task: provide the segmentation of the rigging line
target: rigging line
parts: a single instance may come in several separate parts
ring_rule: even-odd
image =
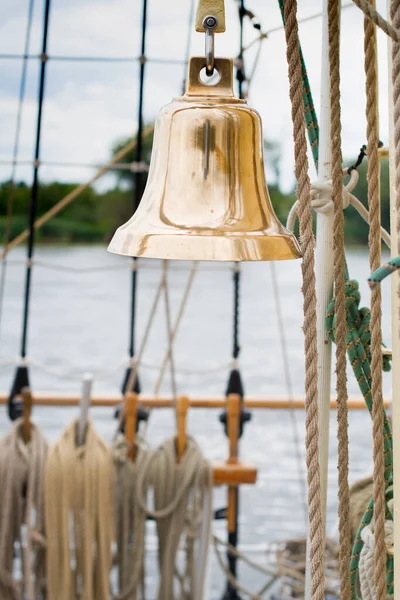
[[[28,61],[24,59],[22,67],[19,93],[18,108],[12,158],[12,164],[10,184],[7,206],[6,228],[3,243],[4,250],[1,262],[0,283],[0,335],[1,333],[2,315],[5,289],[7,260],[7,249],[10,237],[15,180],[17,168],[23,109],[25,94]],[[27,54],[29,50],[33,18],[34,0],[30,0],[29,4],[25,39],[24,54]]]
[[[147,0],[143,0],[142,9],[142,29],[140,66],[139,77],[139,89],[138,112],[137,140],[135,156],[137,163],[141,163],[143,151],[143,116],[144,94],[145,71],[146,59],[145,61],[146,44],[147,22]],[[131,279],[131,296],[130,319],[129,344],[129,354],[132,359],[135,355],[135,323],[137,290],[137,268],[133,268]],[[135,185],[133,196],[133,214],[135,213],[139,205],[143,191],[143,177],[141,172],[136,172],[134,178]],[[134,265],[137,265],[137,259],[135,256],[132,260]],[[138,391],[141,387],[137,385]]]
[[[299,482],[301,497],[303,500],[301,503],[304,515],[305,528],[307,531],[307,491],[305,483],[306,478],[303,468],[303,461],[300,450],[300,437],[298,429],[298,425],[294,409],[294,396],[292,380],[290,372],[290,367],[284,322],[281,307],[279,289],[279,285],[276,270],[275,262],[271,261],[270,266],[273,293],[275,304],[279,334],[280,343],[283,361],[285,382],[290,405],[289,413],[292,427]]]
[[[168,336],[169,350],[168,349],[171,378],[171,383],[173,399],[173,402],[176,403],[177,395],[176,374],[173,350],[174,332],[173,332],[171,316],[169,293],[168,278],[168,269],[169,261],[165,260],[163,263],[164,283],[164,294],[166,317],[167,332]]]
[[[43,28],[42,51],[43,60],[41,60],[38,99],[37,128],[36,134],[35,151],[34,155],[35,161],[39,161],[40,155],[41,130],[42,122],[42,115],[44,99],[46,67],[47,62],[46,57],[49,25],[50,7],[51,0],[46,0],[45,3]],[[29,262],[31,260],[34,252],[35,230],[34,226],[36,217],[39,186],[38,172],[39,168],[38,164],[35,164],[33,172],[33,180],[29,212],[29,227],[28,250],[27,254]],[[21,344],[21,357],[24,358],[26,354],[28,323],[30,294],[31,290],[31,277],[32,267],[28,261],[26,272],[24,305],[23,318],[23,326]]]
[[[119,151],[109,163],[97,171],[93,176],[93,177],[84,183],[79,185],[67,194],[52,207],[38,218],[34,224],[35,229],[39,229],[46,223],[75,200],[87,189],[91,186],[115,164],[119,162],[123,158],[132,150],[136,147],[136,140],[131,140],[126,146]],[[14,238],[9,244],[8,249],[14,248],[23,242],[29,235],[29,228],[28,228]],[[154,130],[154,126],[149,126],[143,133],[143,137],[151,135]],[[0,258],[4,255],[0,250]]]
[[[244,0],[239,0],[239,32],[240,30],[239,39],[240,51],[237,60],[237,73],[236,75],[238,83],[239,98],[243,99],[244,97],[243,83],[246,81],[245,72],[244,61],[243,57],[244,47],[244,23],[245,11]]]
[[[141,57],[125,57],[77,56],[72,56],[53,55],[47,56],[47,60],[66,62],[82,62],[125,63],[130,62],[132,63],[141,61]],[[12,54],[4,53],[0,55],[0,60],[19,60],[23,59],[30,60],[41,59],[41,54],[30,54],[26,53],[22,54]],[[174,65],[183,65],[184,61],[181,59],[164,58],[156,57],[152,58],[146,57],[145,61],[155,64]]]
[[[60,161],[52,161],[40,160],[40,166],[57,167],[77,168],[98,169],[107,167],[111,170],[131,170],[133,173],[140,169],[143,172],[148,172],[148,165],[143,162],[139,164],[135,162],[117,163],[110,166],[105,163],[100,164],[98,163],[80,163]],[[35,161],[27,159],[13,161],[9,159],[5,160],[0,160],[0,166],[6,165],[27,166],[33,166]]]
[[[157,396],[161,387],[166,368],[168,365],[172,352],[172,345],[176,337],[188,300],[193,284],[194,278],[198,269],[198,262],[194,261],[191,268],[190,272],[182,298],[174,325],[172,329],[167,350],[160,368],[157,381],[154,387],[154,396]],[[175,374],[178,370],[174,364],[174,366]],[[185,372],[189,372],[188,368]]]

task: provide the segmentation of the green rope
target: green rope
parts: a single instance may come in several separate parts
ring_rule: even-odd
[[[366,308],[359,309],[360,297],[358,282],[349,280],[348,272],[346,267],[347,346],[348,356],[361,392],[372,417],[372,395],[371,386],[372,380],[370,364],[371,360],[370,310]],[[318,170],[319,136],[319,127],[314,105],[303,54],[300,46],[303,81],[303,96],[304,114],[310,144],[316,169]],[[386,520],[394,520],[387,503],[393,498],[393,469],[391,428],[385,412],[384,417],[384,456],[386,491],[385,495],[386,503]],[[372,521],[375,502],[371,499],[360,525],[353,548],[350,566],[352,593],[352,599],[357,600],[357,590],[359,557],[363,544],[361,537],[362,529]],[[387,555],[387,589],[388,595],[394,595],[394,563],[393,556]],[[335,337],[334,298],[329,305],[325,323],[330,338],[334,341]],[[370,279],[377,276],[382,278],[394,270],[394,266],[400,269],[400,256],[381,269],[372,275]],[[382,366],[384,371],[390,371],[390,362],[388,357],[384,356]],[[284,25],[284,0],[278,0]]]
[[[400,269],[400,257],[395,257],[397,258],[392,259],[387,263],[379,268],[373,273],[371,275],[368,280],[369,285],[371,290],[381,283],[381,281],[394,272],[398,269]]]
[[[372,394],[371,390],[372,380],[370,364],[371,360],[371,339],[370,324],[371,314],[368,308],[359,308],[360,296],[358,282],[347,279],[346,285],[347,337],[347,347],[349,359],[359,386],[369,411],[372,416]],[[384,418],[384,455],[386,494],[386,518],[392,521],[392,516],[387,503],[392,497],[393,467],[392,444],[392,437],[390,424],[385,413]],[[352,598],[357,599],[358,570],[360,553],[363,546],[361,535],[362,529],[372,521],[374,506],[372,498],[360,525],[353,548],[350,566]],[[331,340],[335,342],[335,301],[333,298],[329,306],[325,322],[325,327]],[[387,578],[388,594],[393,594],[393,557],[388,554],[387,563]],[[390,359],[384,355],[382,362],[383,371],[390,371]]]
[[[318,170],[319,135],[319,130],[318,121],[315,109],[306,67],[301,46],[300,44],[300,50],[303,84],[303,98],[304,114],[309,141],[311,148],[316,169]],[[283,24],[285,25],[284,12],[284,0],[278,0],[279,2]]]

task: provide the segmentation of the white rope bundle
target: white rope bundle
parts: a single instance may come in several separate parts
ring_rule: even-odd
[[[163,442],[157,451],[147,454],[142,468],[138,470],[137,491],[137,501],[143,512],[156,519],[159,542],[159,559],[160,579],[157,600],[203,600],[203,588],[206,570],[212,512],[211,496],[212,470],[209,462],[204,459],[198,446],[192,439],[188,439],[186,449],[181,461],[177,462],[175,437]],[[185,561],[183,572],[178,563],[178,548],[184,539]],[[147,506],[147,496],[151,488],[154,495],[154,509]]]
[[[22,419],[18,419],[5,438],[0,441],[0,600],[34,600],[44,592],[45,562],[44,515],[43,485],[45,463],[47,452],[47,443],[36,426],[32,424],[30,430],[30,442],[25,444],[22,437]],[[13,579],[14,553],[16,542],[22,550],[23,578],[20,586]],[[22,529],[25,524],[26,536],[22,535]]]
[[[361,596],[363,600],[376,600],[376,594],[374,578],[374,562],[375,544],[374,525],[373,520],[370,524],[364,527],[361,533],[362,540],[364,543],[360,554],[359,567],[359,575]],[[385,542],[387,550],[393,548],[394,538],[394,524],[392,520],[385,520]],[[394,507],[392,499],[389,503],[390,510]]]
[[[114,477],[111,451],[95,432],[91,423],[88,423],[85,444],[77,448],[76,441],[77,421],[74,421],[63,433],[58,443],[51,449],[46,466],[45,481],[45,510],[48,552],[47,561],[48,600],[71,600],[77,598],[88,600],[109,600],[109,575],[112,563],[113,519],[113,495]]]

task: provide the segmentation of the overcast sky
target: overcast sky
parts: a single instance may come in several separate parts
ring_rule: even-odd
[[[106,63],[74,62],[50,60],[48,64],[41,153],[43,160],[91,163],[102,163],[108,159],[113,141],[135,133],[138,89],[138,63]],[[140,46],[141,0],[52,0],[48,55],[138,57]],[[249,101],[262,115],[265,137],[282,145],[281,184],[288,190],[293,184],[293,152],[284,32],[279,30],[271,33],[263,43],[260,61],[251,89]],[[342,100],[343,152],[346,157],[355,157],[365,140],[365,98],[363,56],[363,18],[358,8],[352,6],[342,12]],[[190,0],[148,0],[148,32],[147,55],[149,59],[161,58],[183,61],[187,37]],[[10,160],[15,129],[22,61],[0,58],[0,160]],[[146,121],[153,120],[158,110],[181,92],[183,73],[182,64],[167,65],[149,62],[147,66],[144,115]],[[0,54],[23,52],[29,0],[3,0],[0,4]],[[321,75],[321,17],[301,23],[300,35],[316,107],[318,112]],[[32,159],[36,123],[38,75],[38,59],[29,61],[27,89],[20,149],[20,160]],[[237,4],[235,0],[226,0],[227,33],[216,38],[216,54],[223,56],[236,56],[238,47]],[[387,82],[387,48],[385,36],[379,33],[380,136],[386,145],[388,139]],[[264,31],[280,27],[281,19],[277,0],[247,0],[246,5],[258,16]],[[90,169],[51,167],[41,167],[41,178],[68,181],[85,181],[94,171]],[[40,53],[43,13],[43,0],[36,0],[30,52]],[[317,0],[299,0],[299,18],[305,18],[322,12],[322,2]],[[192,33],[191,54],[204,54],[204,40],[202,34]],[[19,167],[17,178],[31,180],[31,168]],[[11,166],[0,166],[0,181],[9,178]],[[246,44],[257,34],[251,27],[246,27]],[[247,72],[251,70],[254,53],[246,54]],[[386,15],[386,2],[378,0],[378,9]]]

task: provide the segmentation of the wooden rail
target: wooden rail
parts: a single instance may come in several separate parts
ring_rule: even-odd
[[[270,409],[283,410],[294,409],[301,410],[305,408],[304,399],[298,396],[292,400],[282,397],[255,397],[247,396],[244,402],[245,408],[252,409]],[[60,406],[58,407],[78,406],[80,402],[80,395],[66,395],[43,393],[34,393],[33,398],[34,406]],[[190,408],[199,408],[218,409],[225,408],[226,404],[226,398],[222,397],[195,397],[189,398],[189,404]],[[172,398],[168,396],[151,397],[146,395],[140,395],[137,402],[142,406],[148,408],[170,408],[174,406],[174,402]],[[122,396],[117,396],[108,395],[106,396],[96,396],[91,399],[91,407],[114,407],[119,405],[122,401]],[[350,398],[348,404],[349,410],[363,410],[366,408],[364,400],[360,397],[358,398]],[[7,405],[8,395],[0,394],[0,405]],[[336,402],[333,398],[331,401],[331,409],[336,409]],[[385,408],[389,407],[390,401],[385,401]]]

